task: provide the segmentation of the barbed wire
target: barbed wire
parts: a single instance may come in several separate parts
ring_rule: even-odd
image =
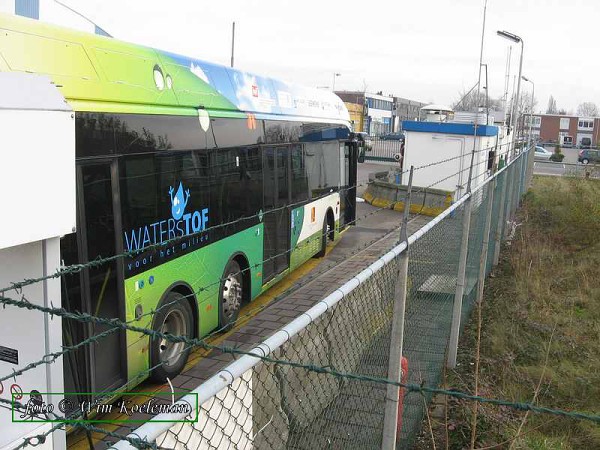
[[[13,373],[0,378],[0,382],[17,376],[40,365],[52,363],[59,357],[84,346],[98,341],[103,338],[120,330],[117,326],[110,329],[85,339],[74,346],[64,347],[62,351],[50,353],[43,356],[39,361],[31,363],[19,370],[13,370]],[[129,380],[121,387],[126,387],[136,383],[146,378],[149,373],[156,368],[163,364],[163,362],[141,372],[135,376],[133,380]],[[238,274],[245,272],[260,266],[265,263],[285,255],[294,249],[290,249],[272,256],[260,262],[239,271]],[[222,282],[226,278],[221,278],[212,283],[208,284],[189,294],[183,296],[183,298],[190,298],[201,293]],[[179,301],[178,300],[166,303],[158,307],[127,323],[135,322],[146,316],[151,316]],[[349,222],[349,224],[354,224],[379,212],[390,208],[387,206],[383,206]],[[321,236],[316,235],[302,242],[307,245],[312,240],[321,240]],[[209,338],[230,324],[216,329],[204,338]],[[199,344],[190,344],[190,347],[184,347],[179,353],[186,351],[191,347],[197,346]],[[414,220],[421,215],[423,208],[422,208],[412,220]],[[463,169],[450,176],[454,176],[467,169]],[[484,163],[488,161],[481,161],[479,164]],[[268,303],[265,307],[273,303]],[[26,301],[25,297],[21,298]]]
[[[46,354],[39,361],[32,363],[21,369],[15,370],[9,375],[0,378],[0,382],[21,374],[42,364],[48,364],[53,362],[59,357],[71,351],[91,343],[96,342],[101,338],[105,337],[119,330],[119,328],[113,327],[112,329],[104,331],[99,335],[92,336],[82,341],[76,345],[66,348],[62,351]],[[293,251],[295,249],[290,249],[270,257],[247,268],[239,270],[235,275],[244,273],[258,267],[279,257],[284,256]],[[154,315],[160,311],[180,301],[175,299],[174,301],[165,303],[157,308],[141,315],[137,318],[124,323],[139,322],[141,318]],[[193,297],[217,285],[224,281],[227,277],[223,277],[188,294],[181,296],[186,299]],[[355,224],[372,216],[379,212],[391,209],[385,205],[369,212],[349,222],[350,225]],[[320,241],[322,236],[314,235],[301,242],[308,245],[313,241]],[[223,330],[226,326],[218,329],[213,333]],[[156,366],[151,369],[144,372],[144,374],[153,370]],[[22,288],[12,288],[19,292]],[[27,301],[25,297],[21,296],[23,301]],[[131,384],[131,381],[126,384]],[[390,232],[395,229],[394,227]]]
[[[140,250],[123,252],[119,254],[103,258],[97,258],[86,263],[69,265],[64,267],[52,274],[30,279],[26,279],[20,282],[14,282],[9,286],[0,289],[0,294],[8,291],[21,289],[26,286],[50,279],[60,277],[64,275],[77,273],[87,268],[93,268],[114,260],[165,246],[175,241],[179,241],[194,235],[190,235],[183,237],[179,237],[159,243],[150,245]],[[421,192],[462,173],[470,169],[466,167],[437,181],[414,192],[416,193]],[[220,227],[227,226],[258,217],[258,215],[237,219],[234,221],[223,224],[213,226],[197,234],[207,233],[207,232]],[[361,217],[348,222],[344,225],[351,225],[381,210],[390,209],[388,206],[380,208]],[[266,259],[261,262],[268,262],[272,259],[283,255],[295,249],[291,249]],[[276,212],[289,207],[293,207],[293,205],[288,205],[267,211],[267,213]],[[354,189],[370,184],[367,182],[349,188]],[[484,160],[474,165],[474,167],[488,162]],[[307,204],[303,200],[297,204]],[[321,236],[315,236],[315,239],[321,239]],[[310,238],[309,238],[301,242],[306,243]],[[328,193],[322,199],[332,194]],[[392,203],[397,204],[400,200]]]
[[[86,263],[73,264],[68,266],[63,267],[51,274],[36,278],[30,279],[25,279],[19,282],[15,282],[6,287],[0,288],[0,294],[15,289],[22,288],[35,283],[46,280],[56,278],[69,274],[76,274],[87,268],[98,267],[102,265],[116,260],[165,247],[169,245],[189,238],[196,235],[204,234],[217,229],[231,226],[254,219],[259,219],[265,215],[300,206],[329,197],[333,192],[328,192],[318,197],[307,200],[302,200],[279,207],[273,208],[267,211],[260,211],[253,215],[241,217],[237,219],[224,223],[214,225],[194,234],[172,238],[159,243],[151,244],[140,249],[127,251],[107,257],[98,257]],[[467,157],[472,154],[470,152],[463,155],[445,159],[415,168],[414,170],[421,170],[457,159]],[[350,190],[369,185],[369,181],[344,188]],[[481,152],[495,149],[498,146],[492,146],[480,150]],[[411,169],[403,169],[400,174],[407,174]],[[501,146],[509,144],[498,144]]]
[[[312,364],[304,364],[293,361],[262,357],[259,355],[230,348],[223,346],[213,346],[213,348],[217,348],[225,353],[240,354],[245,354],[274,364],[291,366],[313,372],[332,375],[337,377],[382,384],[393,384],[404,388],[410,392],[429,393],[434,393],[451,396],[461,399],[510,407],[518,410],[529,411],[573,418],[580,420],[589,420],[599,424],[600,416],[583,412],[563,410],[536,406],[529,403],[516,402],[473,395],[459,391],[448,390],[426,387],[422,385],[399,383],[394,383],[384,378],[379,378],[353,374],[348,372],[339,372],[329,366],[320,366]],[[107,430],[98,429],[97,431],[113,437],[123,437],[117,433],[107,432]],[[133,445],[141,444],[135,440],[126,439]],[[147,442],[140,443],[146,447]],[[195,345],[196,341],[191,344]]]
[[[112,327],[113,325],[115,329],[108,330],[94,337],[96,339],[90,339],[90,342],[93,342],[93,340],[98,340],[104,337],[105,337],[105,335],[115,331],[115,330],[122,329],[130,329],[126,327],[123,328],[117,325],[119,323],[117,322],[113,322],[113,319],[109,319]],[[52,362],[57,358],[63,354],[73,350],[85,344],[83,342],[76,345],[77,346],[72,346],[64,349],[63,352],[57,352],[58,356],[55,357]],[[368,216],[372,215],[380,211],[386,209],[390,209],[387,207],[383,207],[371,212],[360,218],[358,218],[351,222],[356,222],[361,219]],[[214,349],[218,349],[225,352],[226,353],[228,353],[227,348],[228,350],[228,347],[220,346],[211,346],[208,348]],[[236,353],[235,349],[230,349],[229,353],[247,354],[254,355],[252,354],[247,352],[239,351],[239,349]],[[195,340],[191,341],[193,342],[188,342],[190,346],[199,346],[199,342]],[[281,255],[286,253],[289,251],[286,251],[281,254],[277,255],[276,255],[266,260],[262,262],[264,262]],[[166,336],[173,336],[171,335],[163,335],[162,333],[158,333],[159,337],[166,338]],[[87,320],[82,316],[80,321],[86,322]],[[89,318],[90,323],[91,322],[95,322],[94,321],[91,315]],[[275,361],[271,361],[281,364],[285,363],[282,361]],[[67,318],[73,318],[76,320],[80,320],[74,317],[69,317],[65,315],[64,317]],[[148,313],[146,314],[153,314],[157,311],[152,311]],[[21,298],[30,305],[31,305],[25,298]],[[29,308],[26,306],[21,306],[30,309],[37,309],[35,308]],[[45,362],[48,363],[48,361],[43,361],[39,363],[42,364]],[[319,237],[315,237],[315,239],[321,239],[320,235]],[[485,162],[487,161],[483,161],[478,164],[486,163]],[[310,370],[308,366],[304,367],[308,370]],[[137,332],[141,331],[139,329],[137,330],[132,330],[134,331],[139,331]],[[462,171],[456,172],[459,173],[465,170],[464,168]],[[12,375],[8,377],[9,378],[16,375]],[[18,290],[13,287],[10,288],[13,289]],[[4,299],[0,298],[0,302]],[[351,378],[351,374],[347,376]],[[401,387],[403,387],[410,386],[408,385],[404,386]],[[103,432],[106,430],[100,430]],[[206,349],[207,347],[202,346]],[[61,308],[61,310],[63,310],[64,311],[65,310]],[[105,323],[103,324],[107,324],[109,323]],[[456,175],[455,173],[454,176]],[[99,322],[102,323],[104,322]],[[202,342],[204,341],[199,341]],[[442,393],[444,392],[439,392]]]
[[[21,374],[42,364],[47,363],[43,360],[48,358],[50,363],[66,353],[98,340],[93,337],[86,339],[74,346],[69,347],[71,350],[66,349],[60,352],[55,352],[44,356],[40,361],[30,364],[24,368],[13,372],[17,374]],[[236,275],[249,271],[275,259],[279,257],[284,256],[293,251],[295,249],[290,249],[274,255],[264,260],[237,272]],[[225,276],[207,285],[203,286],[189,294],[183,295],[183,299],[195,296],[217,285],[224,281]],[[380,207],[360,217],[348,222],[348,225],[352,225],[373,215],[384,210],[391,209],[397,202],[393,202],[391,207],[387,206]],[[180,300],[166,303],[159,307],[141,315],[140,317],[129,322],[139,321],[143,317],[152,316]],[[460,170],[446,177],[416,191],[418,193],[444,181],[449,178],[454,177],[471,168],[467,167]],[[320,235],[316,235],[310,237],[302,242],[303,245],[309,245],[313,240],[316,241],[323,239]],[[101,333],[100,336],[105,337],[119,330],[114,328]],[[0,377],[0,381],[12,378],[14,374],[8,376]],[[422,208],[412,220],[414,220],[421,215],[423,208]],[[29,281],[42,281],[44,277],[37,279],[32,279]],[[17,291],[22,288],[19,286],[11,288]],[[484,160],[475,165],[479,165],[488,162]],[[216,333],[224,328],[216,329]],[[89,263],[88,267],[93,266],[93,263]],[[0,292],[6,292],[6,288]]]

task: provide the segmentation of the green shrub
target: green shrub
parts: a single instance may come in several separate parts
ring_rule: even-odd
[[[557,162],[562,162],[564,158],[565,155],[561,152],[561,148],[560,146],[556,146],[554,153],[552,155],[551,154],[550,161]]]

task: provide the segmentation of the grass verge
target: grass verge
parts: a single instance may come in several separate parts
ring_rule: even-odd
[[[517,218],[519,224],[514,239],[504,247],[500,263],[486,283],[483,305],[479,391],[480,395],[506,399],[518,402],[534,402],[542,406],[600,414],[600,181],[574,178],[535,177],[533,187],[525,197]],[[527,415],[509,408],[479,405],[476,448],[553,449],[600,449],[600,426],[589,422],[532,413]],[[448,399],[448,424],[441,417],[434,429],[437,448],[470,448],[472,403]],[[474,384],[473,370],[477,331],[476,313],[460,339],[458,368],[447,373],[447,386],[472,393]]]

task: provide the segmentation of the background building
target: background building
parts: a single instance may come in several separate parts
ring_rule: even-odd
[[[398,131],[402,129],[402,121],[411,121],[418,120],[419,116],[419,112],[422,107],[427,104],[420,102],[399,97],[394,97],[395,103],[395,116],[394,120],[395,130]]]
[[[393,122],[394,98],[390,96],[385,96],[380,93],[375,94],[358,91],[337,91],[335,92],[345,103],[353,103],[357,105],[362,105],[362,130],[372,136],[377,136],[394,131],[393,126]]]
[[[0,0],[0,12],[22,16],[91,33],[107,36],[110,35],[101,28],[71,8],[56,1],[52,0]]]
[[[345,105],[348,110],[353,129],[356,132],[360,132],[364,131],[363,126],[364,128],[364,104],[360,103],[344,102]]]
[[[543,142],[560,143],[561,145],[586,146],[588,141],[594,147],[598,145],[600,125],[600,118],[594,118],[580,117],[568,115],[550,114],[535,114],[531,116],[527,115],[524,119],[524,134],[527,135],[529,130],[530,120],[532,120],[531,127],[533,135]]]
[[[372,136],[377,136],[401,130],[401,125],[403,120],[415,120],[419,115],[419,109],[425,104],[420,102],[398,97],[386,96],[379,92],[375,94],[361,91],[338,91],[334,92],[346,103],[350,113],[351,119],[355,125],[355,131],[363,131]]]

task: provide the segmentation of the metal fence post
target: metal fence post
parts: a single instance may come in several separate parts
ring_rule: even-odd
[[[510,222],[512,215],[512,202],[514,191],[514,183],[515,161],[513,160],[507,169],[507,176],[506,183],[508,183],[508,191],[506,201],[506,208],[503,220],[504,222],[503,231],[504,229],[503,238],[505,238],[508,236],[509,228],[506,223]]]
[[[462,303],[464,291],[469,237],[471,216],[472,204],[471,193],[468,193],[469,197],[465,203],[463,214],[463,220],[461,246],[459,260],[459,264],[453,308],[453,313],[450,338],[448,352],[447,368],[454,368],[456,364],[459,334],[462,310]]]
[[[478,288],[476,304],[477,305],[479,318],[481,321],[481,305],[483,300],[487,262],[491,228],[494,193],[497,181],[497,177],[489,182],[487,191],[488,191],[487,207],[484,227],[482,247],[480,255],[478,279]],[[475,384],[474,395],[478,395],[479,391],[478,381],[479,363],[479,347],[477,350],[477,357],[475,361]],[[477,412],[478,408],[478,403],[474,401],[473,412],[473,423],[476,423]],[[473,448],[476,434],[476,429],[473,425],[472,429],[471,442]]]
[[[528,165],[529,169],[527,182],[527,186],[530,187],[532,183],[532,179],[533,175],[535,160],[534,155],[535,157],[535,153],[530,148],[529,154],[529,158]]]
[[[450,339],[448,348],[447,367],[453,369],[456,365],[457,352],[462,310],[462,303],[465,285],[465,280],[468,250],[472,205],[471,183],[475,152],[475,146],[471,156],[471,163],[469,173],[467,192],[468,197],[464,204],[462,230],[461,245],[455,295],[453,306],[453,312]]]
[[[499,261],[500,250],[502,239],[502,232],[505,221],[504,218],[505,213],[506,193],[507,188],[506,188],[508,180],[507,177],[508,173],[508,169],[502,174],[503,180],[499,202],[499,207],[497,223],[495,232],[494,245],[493,264],[494,266],[498,265]]]
[[[390,353],[388,371],[388,378],[393,381],[400,382],[402,377],[401,363],[403,348],[403,342],[405,311],[407,292],[408,268],[409,257],[408,252],[408,235],[407,228],[410,209],[413,174],[413,166],[411,166],[408,187],[404,207],[403,220],[400,233],[400,240],[406,243],[406,248],[399,256],[397,278],[395,289],[390,342]],[[382,450],[391,450],[396,448],[397,436],[398,410],[400,387],[395,385],[388,384],[386,393],[385,410],[382,445]]]
[[[486,272],[489,245],[491,228],[493,206],[494,194],[497,183],[497,177],[489,182],[488,189],[488,194],[487,211],[484,228],[483,241],[480,259],[480,264],[478,278],[478,293],[477,302],[479,303],[483,298],[483,288]]]

